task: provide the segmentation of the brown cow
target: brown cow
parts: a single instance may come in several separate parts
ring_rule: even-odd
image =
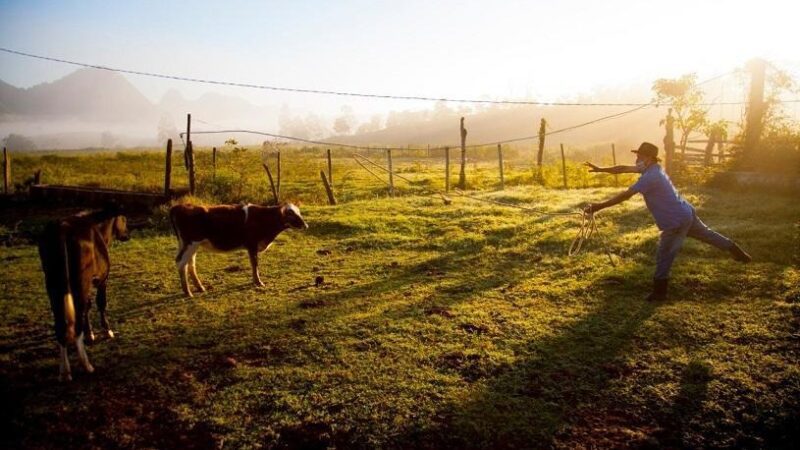
[[[114,336],[106,317],[107,298],[106,287],[110,266],[108,248],[114,237],[122,241],[128,240],[126,220],[114,206],[95,212],[84,212],[47,224],[39,241],[39,251],[45,278],[45,284],[54,316],[55,332],[60,349],[60,380],[71,381],[71,371],[68,359],[67,344],[76,343],[79,359],[88,373],[95,371],[90,363],[84,347],[84,338],[93,343],[94,337],[88,316],[91,305],[91,287],[97,288],[96,299],[101,318],[101,323],[108,338]]]
[[[200,246],[220,251],[229,251],[240,248],[247,249],[251,265],[253,282],[257,286],[264,286],[258,271],[258,253],[267,249],[281,232],[289,228],[305,229],[309,227],[302,217],[297,206],[289,203],[276,206],[242,205],[222,205],[207,207],[187,204],[175,205],[170,210],[170,219],[179,243],[178,253],[176,258],[182,289],[187,296],[193,297],[187,281],[187,272],[199,291],[206,292],[196,272],[195,257]]]

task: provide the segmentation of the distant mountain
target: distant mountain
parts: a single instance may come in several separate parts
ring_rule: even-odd
[[[17,88],[3,82],[0,86],[0,112],[13,117],[81,120],[107,122],[127,121],[138,122],[150,122],[159,113],[154,105],[121,75],[115,72],[93,69],[80,69],[54,82],[41,84],[25,89]]]
[[[275,121],[278,112],[273,108],[256,106],[238,97],[207,93],[196,99],[186,99],[176,90],[169,90],[157,104],[151,102],[120,73],[96,69],[80,69],[60,79],[28,88],[18,88],[0,80],[0,134],[18,133],[31,138],[39,148],[69,148],[105,145],[101,136],[111,136],[116,146],[160,145],[165,132],[172,136],[183,127],[186,113],[192,113],[197,119],[212,123],[235,124],[237,128],[252,128]]]
[[[185,99],[178,91],[171,89],[166,92],[157,106],[160,111],[176,117],[181,117],[190,111],[193,116],[205,121],[214,122],[236,123],[249,122],[263,123],[268,122],[268,118],[274,118],[276,112],[274,108],[256,106],[241,98],[213,93],[207,93],[194,100]]]

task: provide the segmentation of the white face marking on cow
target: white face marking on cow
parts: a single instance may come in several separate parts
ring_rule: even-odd
[[[288,218],[287,224],[295,228],[308,228],[308,226],[305,222],[297,206],[289,202],[286,206],[286,213],[285,213]]]

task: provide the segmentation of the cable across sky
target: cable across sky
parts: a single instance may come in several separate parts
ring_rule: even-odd
[[[298,88],[215,80],[166,74],[121,68],[110,67],[102,65],[80,62],[61,58],[38,55],[7,48],[0,47],[0,51],[19,56],[89,68],[127,74],[188,82],[284,92],[379,99],[445,102],[475,104],[554,106],[607,107],[637,106],[650,106],[652,102],[641,102],[637,103],[625,102],[571,102],[520,100],[501,100],[433,97],[413,95],[380,94],[306,88]],[[697,103],[698,106],[741,105],[746,102],[715,102],[713,103]],[[782,101],[785,103],[790,102],[800,102],[800,99]],[[730,73],[719,75],[724,76]]]

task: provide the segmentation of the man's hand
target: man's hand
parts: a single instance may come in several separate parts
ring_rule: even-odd
[[[589,162],[584,162],[584,166],[586,166],[590,168],[590,172],[603,172],[603,169]]]

